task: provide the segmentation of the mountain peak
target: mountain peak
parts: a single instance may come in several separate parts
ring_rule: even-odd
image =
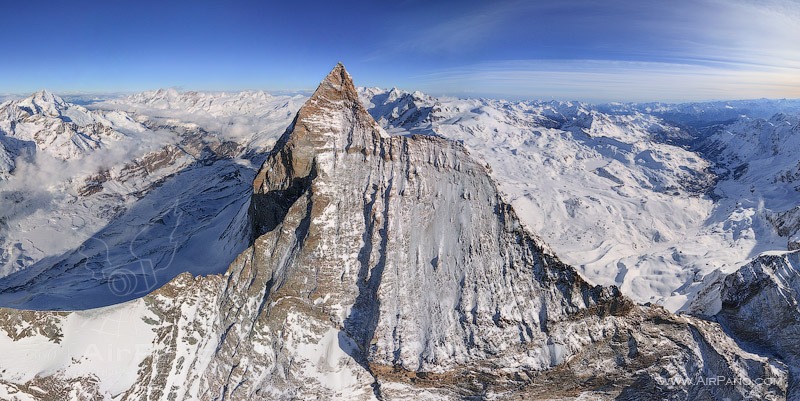
[[[32,99],[39,102],[57,104],[62,105],[66,102],[60,97],[45,89],[41,89],[43,90],[38,91],[31,95]]]
[[[310,99],[321,98],[323,97],[329,100],[350,100],[358,102],[358,94],[350,75],[346,70],[343,64],[339,61],[320,84]]]
[[[380,139],[389,137],[366,110],[360,100],[352,79],[342,64],[338,63],[324,79],[313,94],[297,113],[293,123],[284,134],[273,150],[283,157],[270,159],[262,168],[254,183],[257,193],[280,189],[285,190],[291,186],[295,178],[305,179],[311,175],[316,160],[319,155],[326,154],[325,158],[340,152],[380,153]]]
[[[44,89],[34,93],[28,97],[19,101],[18,106],[30,114],[46,114],[56,116],[61,115],[61,112],[67,109],[68,107],[67,103],[60,97]]]

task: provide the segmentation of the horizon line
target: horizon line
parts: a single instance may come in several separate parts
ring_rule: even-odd
[[[467,91],[460,94],[444,93],[435,94],[420,90],[409,90],[394,86],[390,87],[374,86],[356,86],[360,89],[378,89],[384,91],[390,91],[394,89],[410,94],[418,92],[436,99],[454,98],[459,99],[490,100],[510,102],[554,102],[577,103],[592,105],[610,105],[617,104],[628,105],[659,104],[674,105],[731,102],[766,101],[800,101],[800,97],[768,97],[722,98],[712,98],[701,100],[662,100],[628,101],[613,100],[599,101],[561,98],[552,97],[548,98],[539,98],[518,96],[508,97],[477,93],[472,97]],[[248,92],[263,92],[269,95],[284,96],[295,96],[299,95],[308,96],[313,92],[314,88],[292,89],[272,89],[258,88],[236,89],[187,89],[175,86],[141,90],[100,91],[82,90],[55,91],[44,88],[29,92],[15,92],[0,93],[0,101],[4,102],[24,99],[30,97],[39,92],[45,91],[61,97],[97,96],[114,97],[120,97],[172,89],[181,94],[192,92],[211,94],[238,94]]]

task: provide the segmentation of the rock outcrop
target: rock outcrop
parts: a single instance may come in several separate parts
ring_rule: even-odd
[[[746,349],[781,360],[789,366],[789,385],[791,393],[797,396],[800,389],[800,350],[797,346],[800,342],[800,252],[796,251],[782,254],[761,256],[729,275],[722,275],[708,284],[693,302],[689,310],[695,314],[717,322]]]

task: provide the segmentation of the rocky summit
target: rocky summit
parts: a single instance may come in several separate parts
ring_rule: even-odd
[[[246,226],[234,230],[251,233],[249,247],[236,258],[224,275],[192,276],[186,272],[145,297],[113,306],[79,312],[0,310],[0,344],[14,352],[0,357],[0,399],[282,400],[282,399],[786,399],[800,397],[797,354],[787,338],[797,338],[799,265],[796,254],[757,260],[731,276],[720,277],[705,297],[701,293],[689,314],[674,314],[656,305],[636,305],[613,286],[595,286],[584,280],[573,267],[560,261],[539,237],[523,226],[512,206],[504,202],[484,163],[476,161],[462,144],[433,135],[388,135],[365,109],[349,75],[339,63],[300,109],[254,179]],[[783,308],[781,314],[749,326],[747,321],[769,306]],[[795,337],[775,337],[774,330],[794,331]],[[47,354],[25,360],[25,349]]]

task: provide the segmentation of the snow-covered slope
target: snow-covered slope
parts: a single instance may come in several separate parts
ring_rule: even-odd
[[[276,104],[263,106],[277,111],[268,117],[270,124],[247,126],[248,113],[233,131],[235,115],[232,111],[224,122],[206,121],[208,130],[196,122],[134,114],[109,107],[91,110],[71,104],[44,91],[25,99],[4,103],[0,111],[0,177],[4,177],[0,189],[0,276],[7,276],[0,284],[0,303],[9,306],[40,309],[79,309],[112,304],[147,294],[181,272],[208,273],[222,271],[245,246],[249,233],[229,229],[235,222],[245,218],[250,184],[267,146],[275,141],[291,118],[294,106],[290,97],[270,97]],[[224,132],[209,130],[213,127],[228,126]]]
[[[92,311],[67,313],[0,310],[0,347],[15,351],[0,353],[2,366],[39,349],[48,350],[48,358],[0,371],[0,395],[32,399],[100,398],[124,400],[257,399],[572,399],[785,399],[793,362],[777,356],[745,351],[715,323],[672,314],[657,306],[637,306],[612,287],[592,286],[550,252],[521,222],[514,208],[504,201],[482,162],[474,160],[463,144],[432,136],[389,136],[364,110],[347,72],[338,64],[308,100],[255,177],[249,224],[257,238],[221,275],[194,278],[186,273],[144,298]],[[123,335],[94,339],[94,332],[105,329],[123,315]],[[112,356],[93,363],[92,349],[106,346]],[[698,379],[725,377],[725,382],[710,386]],[[131,369],[108,371],[114,359]]]

